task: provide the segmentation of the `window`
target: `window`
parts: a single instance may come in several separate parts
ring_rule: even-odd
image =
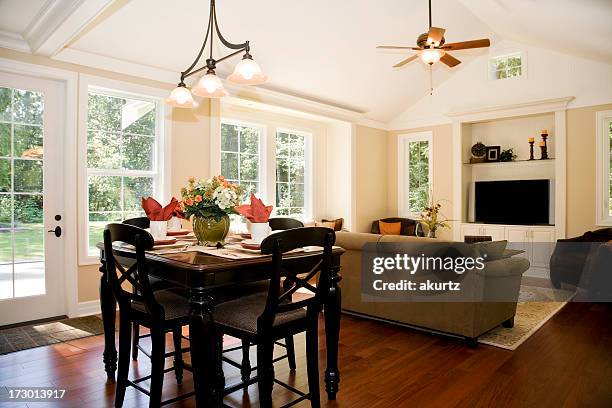
[[[259,192],[260,174],[259,166],[260,162],[260,140],[262,132],[260,127],[255,126],[243,125],[224,121],[221,125],[221,174],[229,181],[240,184],[244,189],[243,200],[247,200],[251,193]]]
[[[306,214],[306,192],[305,188],[306,152],[306,135],[287,131],[277,131],[275,144],[276,148],[276,215],[287,216],[303,219]]]
[[[503,79],[517,77],[521,77],[524,71],[523,56],[521,52],[509,54],[494,57],[490,59],[490,75],[492,79]]]
[[[597,123],[597,192],[596,196],[597,206],[596,212],[597,216],[597,225],[608,226],[612,226],[612,111],[604,111],[596,113]]]
[[[417,133],[399,136],[398,151],[398,162],[399,166],[398,189],[399,207],[402,215],[419,215],[427,205],[429,201],[429,193],[432,189],[431,184],[433,178],[432,173],[433,168],[432,157],[432,134],[428,132]]]
[[[160,105],[156,100],[90,87],[88,91],[86,128],[87,138],[87,207],[88,255],[95,255],[97,251],[94,245],[101,240],[103,228],[108,222],[119,221],[129,218],[142,216],[141,197],[160,196],[162,181],[158,158],[160,154]]]

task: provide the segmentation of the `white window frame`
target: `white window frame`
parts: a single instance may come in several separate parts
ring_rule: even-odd
[[[265,181],[265,171],[266,167],[265,165],[267,157],[266,151],[267,143],[267,127],[263,124],[238,120],[226,118],[221,118],[219,130],[219,174],[221,174],[221,167],[222,152],[221,129],[224,124],[238,126],[255,128],[259,130],[260,134],[259,143],[259,153],[258,151],[259,159],[258,168],[259,182],[261,193],[264,197],[267,197],[267,187]]]
[[[433,142],[433,133],[430,131],[398,135],[398,140],[397,156],[398,164],[398,212],[401,217],[419,218],[421,216],[420,212],[411,211],[407,208],[408,204],[405,197],[409,189],[406,183],[409,179],[409,169],[408,162],[405,158],[405,151],[407,143],[425,141],[429,143],[428,179],[429,183],[429,191],[432,192],[433,188],[434,175],[433,170],[434,163],[433,162],[434,153]]]
[[[490,55],[487,61],[487,66],[488,78],[493,81],[508,80],[516,80],[523,79],[527,78],[527,53],[522,50],[512,50],[506,49]],[[503,78],[497,78],[496,75],[497,70],[493,68],[492,64],[493,60],[515,56],[520,56],[521,62],[521,75],[515,77]]]
[[[312,186],[313,182],[313,134],[309,132],[288,128],[278,127],[271,136],[273,141],[273,151],[276,152],[276,138],[278,133],[284,133],[296,135],[304,137],[305,144],[304,159],[305,163],[304,180],[304,212],[302,216],[304,221],[315,219],[313,217],[313,203],[314,199],[313,195],[314,191]],[[273,197],[274,206],[276,207],[276,154],[273,166],[273,183],[271,188]]]
[[[78,146],[79,152],[78,168],[79,190],[79,265],[89,265],[99,263],[99,256],[89,252],[89,242],[88,225],[89,221],[88,182],[88,176],[97,174],[104,175],[128,175],[133,176],[148,175],[156,175],[154,195],[161,200],[169,200],[170,184],[170,150],[171,128],[171,108],[164,104],[163,100],[167,95],[168,90],[138,85],[135,84],[82,74],[79,78]],[[113,170],[94,170],[90,173],[87,166],[87,145],[88,133],[87,129],[88,113],[88,97],[90,89],[95,92],[114,97],[144,99],[156,104],[156,145],[154,163],[155,171]]]
[[[610,181],[610,144],[609,127],[612,120],[612,110],[602,111],[596,113],[596,201],[596,225],[601,226],[612,226],[612,216],[609,212],[610,199],[609,195]]]

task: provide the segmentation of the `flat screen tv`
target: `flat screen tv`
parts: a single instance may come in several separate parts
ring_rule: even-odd
[[[527,225],[550,224],[550,180],[544,179],[535,180],[480,181],[475,182],[474,200],[475,222],[498,224]]]

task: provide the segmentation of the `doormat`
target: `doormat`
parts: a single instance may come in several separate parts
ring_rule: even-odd
[[[10,328],[0,330],[0,355],[22,350],[64,342],[100,334],[104,332],[102,320],[96,316],[84,316],[86,317],[71,318],[50,322]]]

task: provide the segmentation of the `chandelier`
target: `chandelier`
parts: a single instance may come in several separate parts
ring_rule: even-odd
[[[193,95],[209,98],[219,98],[229,95],[215,71],[218,63],[244,52],[242,59],[236,66],[232,74],[227,77],[228,81],[242,85],[259,85],[265,83],[267,76],[263,74],[258,64],[254,61],[250,52],[249,41],[239,44],[234,44],[226,40],[221,33],[218,26],[215,5],[215,0],[211,0],[208,26],[203,44],[193,63],[185,70],[181,72],[180,81],[175,89],[171,92],[169,97],[165,99],[165,103],[174,107],[185,108],[193,108],[199,104],[193,100]],[[218,59],[213,59],[213,45],[215,33],[223,45],[233,51],[227,55]],[[185,84],[184,79],[205,70],[205,74],[190,91]],[[196,68],[205,51],[209,40],[209,56],[202,67]]]

